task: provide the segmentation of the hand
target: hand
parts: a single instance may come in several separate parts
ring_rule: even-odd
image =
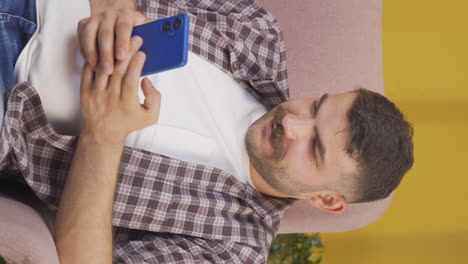
[[[85,123],[81,135],[90,136],[94,142],[99,143],[122,144],[129,133],[156,123],[159,118],[161,95],[154,87],[148,78],[143,79],[142,84],[142,88],[145,98],[143,106],[139,103],[138,92],[139,82],[146,55],[142,52],[137,52],[142,43],[142,39],[136,36],[131,39],[131,43],[129,49],[129,56],[125,59],[116,63],[114,73],[110,76],[104,73],[99,69],[95,74],[86,62],[83,68],[80,97],[81,99],[81,111],[85,119]]]
[[[91,16],[80,21],[77,30],[80,46],[80,50],[82,55],[95,72],[99,66],[104,73],[111,74],[114,69],[114,57],[121,61],[124,60],[128,53],[130,39],[133,26],[155,21],[145,17],[140,13],[135,10],[135,0],[90,0],[91,10]]]

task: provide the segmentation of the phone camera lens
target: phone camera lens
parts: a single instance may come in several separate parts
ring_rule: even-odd
[[[167,21],[163,24],[162,30],[165,34],[166,33],[171,29],[171,23],[168,21]]]
[[[173,25],[173,29],[176,30],[180,28],[182,24],[182,20],[179,18],[178,18],[174,20]]]

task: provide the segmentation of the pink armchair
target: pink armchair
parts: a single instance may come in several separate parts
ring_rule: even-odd
[[[288,67],[288,77],[290,88],[291,98],[317,96],[327,93],[339,93],[362,87],[383,94],[384,90],[383,79],[382,50],[382,0],[329,0],[325,1],[315,0],[296,0],[292,1],[276,0],[256,0],[274,15],[279,22],[284,34]],[[351,204],[344,213],[336,215],[324,212],[313,207],[306,201],[298,201],[286,211],[279,230],[280,233],[323,232],[336,232],[352,230],[365,226],[377,220],[385,211],[391,202],[392,196],[382,200],[369,203]]]
[[[318,96],[325,92],[344,92],[358,87],[362,87],[383,93],[382,52],[381,30],[382,0],[329,0],[325,1],[315,0],[297,0],[293,1],[275,0],[256,0],[276,16],[282,27],[286,41],[291,97]],[[0,194],[0,254],[10,263],[21,263],[50,264],[59,263],[50,227],[51,218],[32,196],[16,194],[18,200]],[[315,232],[336,232],[356,229],[367,225],[375,221],[384,213],[391,201],[391,196],[383,200],[369,203],[351,204],[344,213],[337,215],[323,212],[313,207],[306,201],[298,201],[289,209],[285,213],[279,232],[284,233]]]

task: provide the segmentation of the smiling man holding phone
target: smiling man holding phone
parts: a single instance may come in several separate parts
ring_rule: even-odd
[[[56,238],[59,255],[64,263],[147,263],[264,263],[284,211],[295,199],[306,199],[315,207],[330,212],[342,212],[348,203],[371,201],[385,198],[398,186],[403,176],[413,165],[412,129],[395,105],[382,96],[363,89],[341,94],[326,94],[318,98],[302,98],[288,101],[288,91],[284,42],[276,19],[254,1],[137,1],[124,0],[110,1],[90,0],[90,17],[80,17],[77,41],[85,61],[83,68],[74,67],[77,60],[56,48],[50,56],[47,44],[65,46],[70,30],[53,39],[46,32],[54,32],[54,21],[61,21],[64,28],[87,10],[82,1],[70,1],[65,5],[76,5],[75,18],[51,12],[59,9],[71,13],[60,0],[39,1],[40,33],[33,37],[23,53],[36,55],[20,57],[16,66],[17,80],[29,80],[33,84],[21,83],[10,92],[2,135],[1,168],[19,171],[39,197],[57,212]],[[188,62],[184,67],[149,76],[143,80],[139,94],[139,80],[145,55],[137,51],[142,43],[139,37],[130,38],[134,26],[183,13],[187,14],[191,22]],[[58,135],[65,118],[61,116],[77,99],[71,100],[78,83],[80,91],[80,109],[84,123],[69,133],[80,137]],[[65,70],[56,67],[54,81],[44,71],[51,62],[55,65],[66,65]],[[54,113],[54,98],[62,98],[67,106]],[[60,85],[51,84],[63,80]]]

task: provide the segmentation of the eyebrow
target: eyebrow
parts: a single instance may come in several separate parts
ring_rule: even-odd
[[[325,163],[325,156],[326,150],[324,145],[320,137],[319,131],[318,131],[317,127],[314,127],[315,135],[315,139],[316,143],[312,152],[315,160],[317,160],[315,155],[317,147],[320,155],[321,163]],[[313,110],[312,112],[315,119],[317,116],[321,106],[326,100],[328,98],[328,94],[326,93],[321,96],[318,103],[314,102],[313,107],[312,106]]]

